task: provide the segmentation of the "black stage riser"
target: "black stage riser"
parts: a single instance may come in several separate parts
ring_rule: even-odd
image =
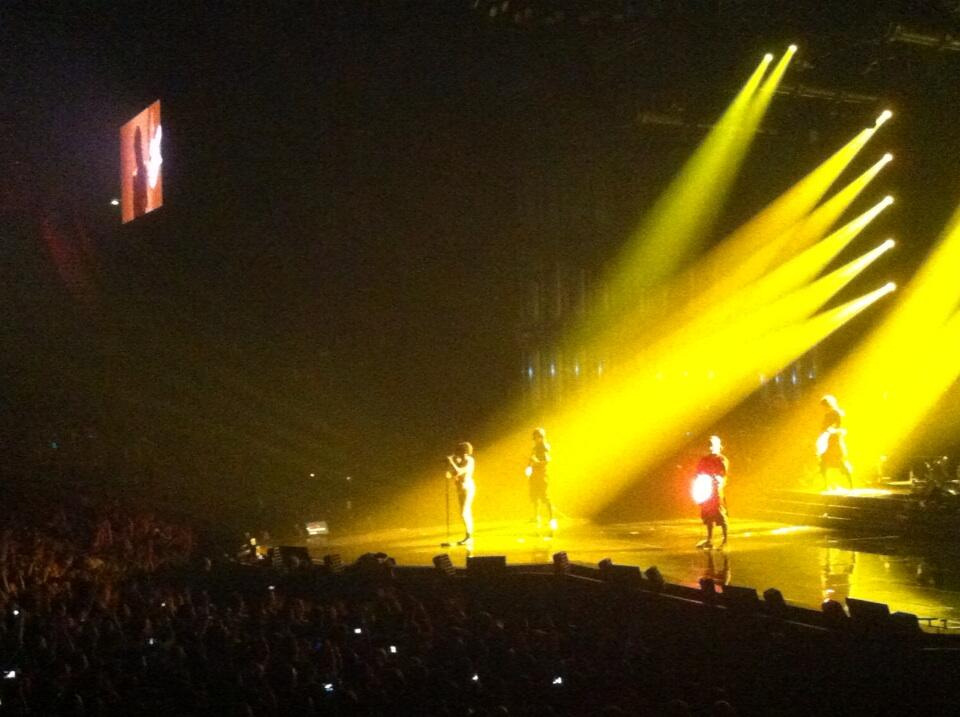
[[[768,495],[759,508],[762,518],[799,525],[811,525],[854,532],[881,532],[885,534],[902,535],[955,540],[958,515],[953,512],[932,507],[909,495],[866,496],[808,493],[797,491],[780,491]]]

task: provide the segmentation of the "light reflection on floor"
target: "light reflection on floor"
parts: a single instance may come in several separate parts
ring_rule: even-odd
[[[582,521],[563,524],[553,538],[538,532],[535,525],[513,522],[479,524],[471,549],[463,546],[441,547],[446,538],[443,528],[428,530],[394,530],[328,539],[325,545],[311,545],[314,554],[339,553],[346,563],[366,552],[384,551],[403,565],[430,565],[434,555],[448,551],[455,565],[465,565],[467,555],[506,555],[509,563],[550,563],[553,552],[566,551],[571,561],[593,565],[607,557],[620,564],[638,565],[643,569],[655,564],[668,581],[696,586],[701,577],[708,576],[726,583],[754,587],[760,592],[771,586],[779,589],[788,602],[816,608],[826,596],[841,600],[848,596],[889,604],[891,611],[901,610],[923,616],[960,621],[960,556],[935,546],[904,545],[894,536],[870,536],[846,540],[826,529],[761,521],[740,520],[732,524],[730,542],[726,550],[700,551],[693,547],[703,535],[703,526],[696,519],[599,525]]]
[[[908,495],[911,493],[907,490],[895,490],[880,488],[855,488],[833,487],[825,490],[819,491],[819,495],[858,497],[869,497],[873,498],[880,497],[887,497],[895,495]]]

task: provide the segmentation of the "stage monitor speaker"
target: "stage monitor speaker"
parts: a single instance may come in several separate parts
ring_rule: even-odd
[[[892,629],[897,632],[904,635],[918,635],[922,633],[918,617],[914,614],[898,611],[890,614],[890,624]]]
[[[279,569],[289,569],[299,567],[306,567],[312,564],[307,548],[302,546],[277,546],[270,549],[270,559],[273,567]]]
[[[787,609],[787,605],[781,592],[774,588],[768,588],[763,594],[764,606],[769,613],[773,615],[781,616],[785,614]]]
[[[755,588],[731,585],[723,586],[722,594],[724,602],[732,609],[748,611],[752,611],[759,608],[759,598]]]
[[[553,554],[552,558],[554,569],[554,573],[557,575],[566,575],[569,571],[569,567],[570,569],[568,554],[562,551]]]
[[[598,564],[601,580],[621,586],[639,586],[642,581],[642,575],[639,566],[621,565],[614,564],[610,558],[605,558]]]
[[[443,575],[447,577],[452,577],[456,575],[456,570],[448,554],[444,553],[433,558],[433,563],[437,570]]]
[[[648,583],[650,588],[656,592],[660,592],[665,586],[665,580],[659,570],[656,566],[651,566],[643,573]]]
[[[846,603],[851,619],[856,622],[863,624],[874,625],[882,625],[888,622],[890,617],[890,613],[888,605],[883,603],[879,603],[847,597]]]
[[[477,577],[497,577],[506,574],[506,556],[477,556],[467,558],[467,575]]]

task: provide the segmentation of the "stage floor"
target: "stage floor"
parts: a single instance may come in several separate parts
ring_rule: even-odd
[[[698,520],[676,520],[599,525],[582,521],[561,523],[554,537],[538,533],[535,525],[518,522],[479,523],[472,547],[440,547],[446,538],[444,529],[400,529],[325,538],[307,543],[314,557],[337,552],[346,563],[367,552],[385,552],[402,565],[431,565],[433,556],[448,552],[455,565],[464,566],[468,555],[506,555],[509,564],[551,562],[553,552],[566,551],[571,561],[594,566],[607,556],[620,565],[657,566],[667,581],[695,586],[704,575],[728,584],[755,587],[760,592],[770,587],[778,588],[789,603],[816,608],[827,596],[841,601],[848,596],[888,604],[891,610],[910,612],[922,618],[937,618],[933,625],[960,630],[960,552],[953,546],[909,544],[890,534],[845,538],[827,529],[754,520],[738,520],[732,523],[729,545],[724,550],[702,551],[693,547],[703,536],[703,526]]]

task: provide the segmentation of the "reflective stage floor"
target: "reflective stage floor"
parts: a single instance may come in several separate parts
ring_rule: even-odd
[[[789,603],[816,608],[827,596],[841,601],[848,596],[888,604],[891,610],[914,613],[921,618],[936,618],[935,626],[960,630],[960,549],[954,546],[908,543],[892,535],[871,535],[849,538],[823,528],[742,519],[732,523],[729,544],[724,550],[702,551],[694,547],[705,531],[698,520],[676,520],[600,525],[582,521],[562,523],[553,537],[538,533],[535,525],[518,522],[479,523],[472,547],[440,547],[447,540],[444,528],[389,530],[329,538],[307,544],[314,557],[337,552],[346,563],[367,552],[385,552],[402,565],[431,565],[433,556],[448,552],[455,565],[464,566],[468,555],[505,555],[509,563],[550,563],[553,552],[566,551],[571,561],[594,566],[607,556],[620,565],[656,566],[668,581],[697,587],[700,577],[708,576],[725,583],[757,588],[760,593],[771,586],[779,589]],[[453,542],[463,534],[453,533]]]

